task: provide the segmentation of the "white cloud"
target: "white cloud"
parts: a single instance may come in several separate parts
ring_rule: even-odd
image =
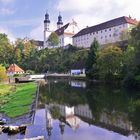
[[[4,27],[0,27],[0,33],[5,33],[8,37],[10,41],[11,42],[15,42],[16,39],[10,30]]]
[[[15,10],[10,9],[6,8],[2,8],[1,10],[0,8],[0,15],[11,15],[15,13]]]
[[[43,40],[43,24],[40,25],[33,29],[30,33],[30,38],[37,40]]]
[[[79,27],[84,28],[82,27],[86,27],[87,25],[91,26],[99,23],[104,22],[111,19],[122,16],[127,16],[131,15],[134,18],[140,19],[140,7],[139,9],[140,1],[138,0],[133,1],[131,0],[60,0],[57,7],[57,10],[62,11],[60,12],[65,13],[70,15],[72,16],[68,16],[66,20],[68,21],[72,19],[73,17],[78,23]]]
[[[44,31],[43,33],[44,29],[44,24],[42,23],[41,22],[38,26],[33,29],[30,33],[30,38],[37,40],[44,40]],[[57,29],[56,24],[55,22],[51,22],[50,26],[50,30],[52,30],[53,31]]]

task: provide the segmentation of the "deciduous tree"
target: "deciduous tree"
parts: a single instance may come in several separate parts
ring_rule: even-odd
[[[6,72],[6,71],[5,67],[0,64],[0,82],[4,81],[7,77]]]
[[[121,49],[116,46],[109,46],[102,48],[99,53],[98,62],[99,73],[100,77],[108,81],[109,80],[111,80],[115,78],[115,76],[118,76],[121,72],[122,68],[121,70],[122,65],[121,67],[122,63],[122,54],[123,54]]]
[[[49,45],[55,47],[56,45],[57,47],[59,43],[59,39],[58,35],[54,32],[52,32],[49,37],[48,39]]]

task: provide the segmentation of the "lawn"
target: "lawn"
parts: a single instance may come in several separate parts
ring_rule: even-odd
[[[36,92],[37,86],[35,83],[27,83],[25,84],[8,85],[0,85],[0,112],[1,112],[12,118],[23,115],[23,114],[28,113],[29,110]]]

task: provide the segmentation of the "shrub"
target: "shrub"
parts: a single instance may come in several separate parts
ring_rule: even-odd
[[[133,88],[137,86],[137,82],[136,82],[134,74],[130,73],[128,73],[124,79],[123,82],[123,86],[129,88]]]

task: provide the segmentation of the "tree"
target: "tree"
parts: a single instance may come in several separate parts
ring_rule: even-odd
[[[16,62],[21,63],[21,57],[22,59],[21,52],[20,48],[15,48],[15,56]]]
[[[7,77],[6,72],[5,66],[4,68],[0,63],[0,82],[4,81]]]
[[[87,60],[86,65],[86,76],[89,78],[96,78],[97,74],[97,66],[96,68],[97,62],[97,55],[99,47],[99,44],[97,40],[95,38],[92,44],[91,43],[90,50],[89,51]]]
[[[134,54],[135,52],[134,61],[134,62],[138,70],[138,73],[140,73],[140,23],[136,26],[138,27],[133,28],[131,32],[131,38],[130,42],[133,47],[134,47],[135,51]]]
[[[101,78],[106,79],[104,80],[108,81],[112,80],[121,73],[122,67],[121,69],[122,65],[121,67],[122,63],[122,54],[123,54],[121,49],[115,46],[109,46],[102,48],[99,52],[99,56],[97,61],[98,61],[99,74]]]
[[[59,39],[58,35],[54,32],[52,32],[49,37],[48,40],[50,46],[54,46],[53,47],[58,45],[59,43]]]
[[[130,38],[130,29],[126,29],[122,30],[122,32],[120,34],[120,40],[123,41],[131,39]]]
[[[14,53],[12,52],[14,52],[14,48],[13,45],[11,45],[8,39],[6,34],[0,34],[0,63],[4,64],[5,66],[8,65],[10,64],[8,63],[12,63],[14,57]]]
[[[133,27],[130,33],[130,36],[129,45],[125,53],[124,52],[123,61],[123,75],[124,73],[123,85],[128,88],[137,88],[140,82],[139,78],[137,80],[137,76],[138,78],[140,73],[140,22],[134,29]]]

